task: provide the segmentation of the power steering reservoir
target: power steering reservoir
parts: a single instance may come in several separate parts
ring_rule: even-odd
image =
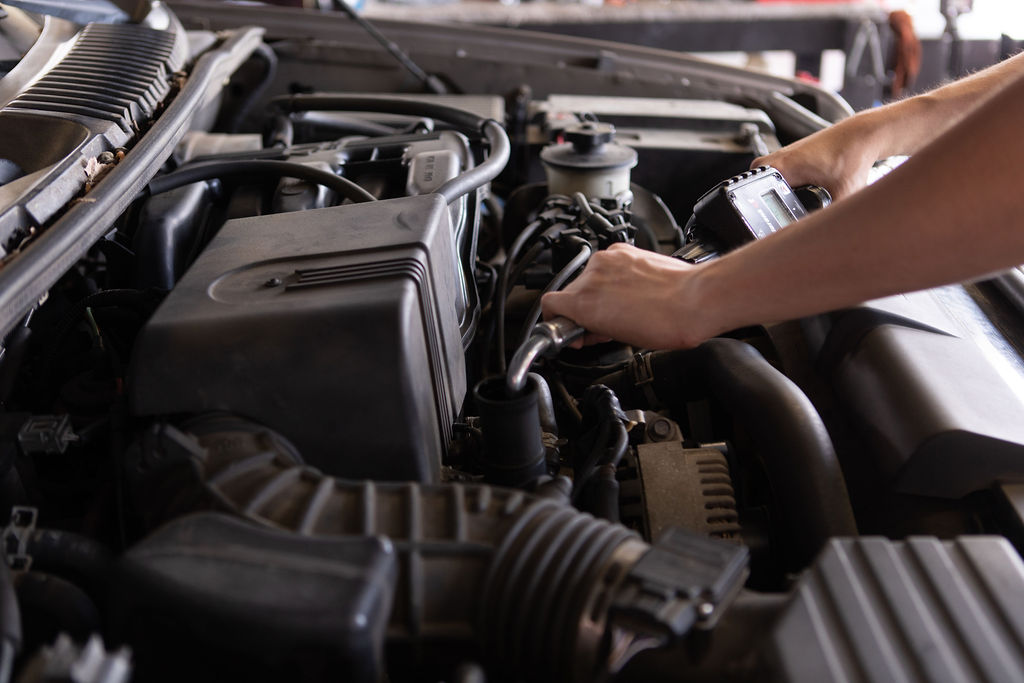
[[[630,171],[637,163],[637,153],[633,149],[614,142],[615,128],[610,124],[587,121],[566,130],[565,135],[566,143],[551,145],[544,148],[540,154],[546,172],[549,192],[555,194],[571,195],[579,191],[587,197],[611,198],[630,188]]]

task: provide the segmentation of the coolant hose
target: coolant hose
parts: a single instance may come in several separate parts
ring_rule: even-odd
[[[253,52],[252,56],[263,61],[264,69],[259,82],[253,87],[249,88],[243,100],[237,107],[225,127],[228,133],[237,133],[246,117],[265,92],[267,88],[272,82],[277,72],[279,59],[271,46],[261,42]]]
[[[230,159],[189,163],[170,173],[154,178],[148,185],[149,194],[154,195],[197,182],[230,176],[254,176],[291,177],[319,184],[354,202],[368,202],[377,200],[373,195],[349,179],[302,163],[277,160],[251,159]]]
[[[482,132],[488,141],[490,148],[489,156],[485,161],[450,180],[436,190],[450,204],[465,195],[489,182],[498,176],[507,164],[510,154],[510,143],[507,135],[502,126],[493,120],[487,120],[482,127]]]
[[[15,659],[21,647],[22,635],[21,617],[12,575],[5,554],[0,560],[0,683],[8,683],[11,679]]]
[[[98,603],[102,603],[113,565],[113,556],[105,546],[89,537],[67,531],[47,529],[36,529],[27,537],[25,550],[26,554],[32,557],[32,568],[62,577],[81,587]]]
[[[472,484],[424,485],[416,483],[343,481],[297,463],[292,454],[280,451],[272,434],[240,430],[210,417],[186,425],[197,441],[166,425],[154,445],[138,449],[128,470],[152,475],[147,479],[136,479],[135,495],[145,500],[150,525],[198,509],[216,508],[266,526],[312,537],[351,537],[388,536],[398,554],[400,571],[388,631],[389,645],[481,648],[489,662],[521,675],[524,680],[590,681],[608,656],[605,628],[612,599],[629,581],[629,570],[650,547],[627,528],[588,516],[570,507],[516,490]],[[167,471],[170,451],[188,451]]]
[[[646,392],[648,386],[661,402],[675,405],[712,396],[747,430],[761,454],[786,531],[781,535],[792,543],[792,551],[801,566],[806,566],[830,537],[856,535],[857,531],[844,479],[829,435],[818,413],[804,393],[751,346],[737,340],[720,338],[711,340],[692,350],[651,353],[635,360],[630,367],[598,380],[613,389],[623,402],[629,405],[645,405],[649,403]]]
[[[499,123],[457,108],[410,99],[322,94],[280,96],[271,100],[270,105],[280,111],[287,113],[305,111],[353,111],[376,112],[428,117],[451,124],[465,132],[482,135],[488,141],[490,148],[487,159],[477,166],[466,171],[438,188],[437,193],[443,196],[448,204],[491,181],[503,171],[509,159],[511,147],[507,134]]]
[[[356,111],[385,113],[434,118],[466,131],[478,132],[486,119],[465,110],[430,102],[425,102],[418,98],[405,98],[319,93],[313,94],[279,96],[271,99],[268,105],[279,111],[286,113],[309,111]]]

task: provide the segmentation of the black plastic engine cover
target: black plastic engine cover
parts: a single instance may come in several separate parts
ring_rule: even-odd
[[[286,435],[307,461],[329,473],[349,478],[432,481],[439,478],[440,460],[465,393],[464,355],[454,307],[457,269],[449,215],[444,201],[437,194],[228,221],[173,290],[140,335],[132,361],[131,399],[134,412],[143,415],[228,411],[259,421]]]
[[[770,637],[767,655],[775,675],[763,679],[790,683],[926,681],[1000,682],[1024,680],[1024,624],[1019,607],[1024,599],[1024,562],[1004,538],[979,536],[946,541],[916,536],[899,543],[876,537],[832,540],[799,582]]]
[[[1024,404],[1019,387],[1024,378],[1017,364],[1000,358],[996,338],[989,337],[983,322],[973,318],[963,302],[970,299],[960,288],[953,287],[878,300],[833,316],[817,363],[830,374],[833,388],[861,432],[867,436],[876,464],[896,492],[956,499],[1003,481],[1020,481],[1024,476]]]
[[[383,670],[384,636],[397,574],[397,557],[391,542],[382,537],[310,537],[262,527],[224,514],[200,513],[174,520],[133,547],[118,561],[114,574],[118,589],[111,606],[114,639],[131,645],[139,667],[137,680],[189,681],[379,681]],[[177,656],[169,659],[160,648],[176,642]]]

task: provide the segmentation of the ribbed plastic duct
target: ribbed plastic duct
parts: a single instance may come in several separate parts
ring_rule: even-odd
[[[92,24],[83,29],[67,55],[54,67],[4,108],[8,110],[28,110],[75,115],[117,123],[127,133],[136,133],[141,125],[153,117],[157,109],[170,92],[173,73],[183,67],[183,56],[176,48],[176,34],[131,24]]]
[[[212,416],[186,425],[199,442],[170,427],[153,433],[138,449],[130,467],[137,475],[132,487],[149,525],[196,510],[216,508],[267,526],[314,538],[387,536],[397,552],[400,566],[387,635],[390,651],[407,646],[411,653],[454,648],[463,657],[475,651],[491,664],[531,680],[592,681],[608,663],[611,632],[630,637],[614,625],[616,604],[629,604],[630,627],[653,622],[658,632],[686,632],[695,619],[697,602],[716,601],[708,595],[723,593],[717,586],[742,579],[746,555],[727,543],[693,552],[689,546],[671,560],[624,527],[591,517],[561,503],[517,490],[473,484],[423,485],[416,483],[351,482],[330,477],[299,463],[292,447],[273,432],[230,416]],[[668,572],[670,585],[661,583],[662,569],[679,561],[679,571]],[[698,580],[691,571],[694,567],[709,568]]]

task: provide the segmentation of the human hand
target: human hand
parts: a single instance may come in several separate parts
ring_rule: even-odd
[[[765,165],[771,166],[779,170],[791,186],[814,184],[825,188],[837,200],[852,194],[866,185],[870,169],[879,158],[875,126],[868,117],[858,115],[795,142],[771,154],[757,158],[751,163],[752,168]]]
[[[660,349],[693,347],[711,336],[712,330],[702,316],[687,314],[692,310],[694,277],[699,268],[669,257],[623,244],[615,244],[593,255],[583,273],[562,291],[545,294],[542,303],[545,320],[560,315],[571,319],[588,330],[588,335],[575,346],[611,338],[639,347]]]

